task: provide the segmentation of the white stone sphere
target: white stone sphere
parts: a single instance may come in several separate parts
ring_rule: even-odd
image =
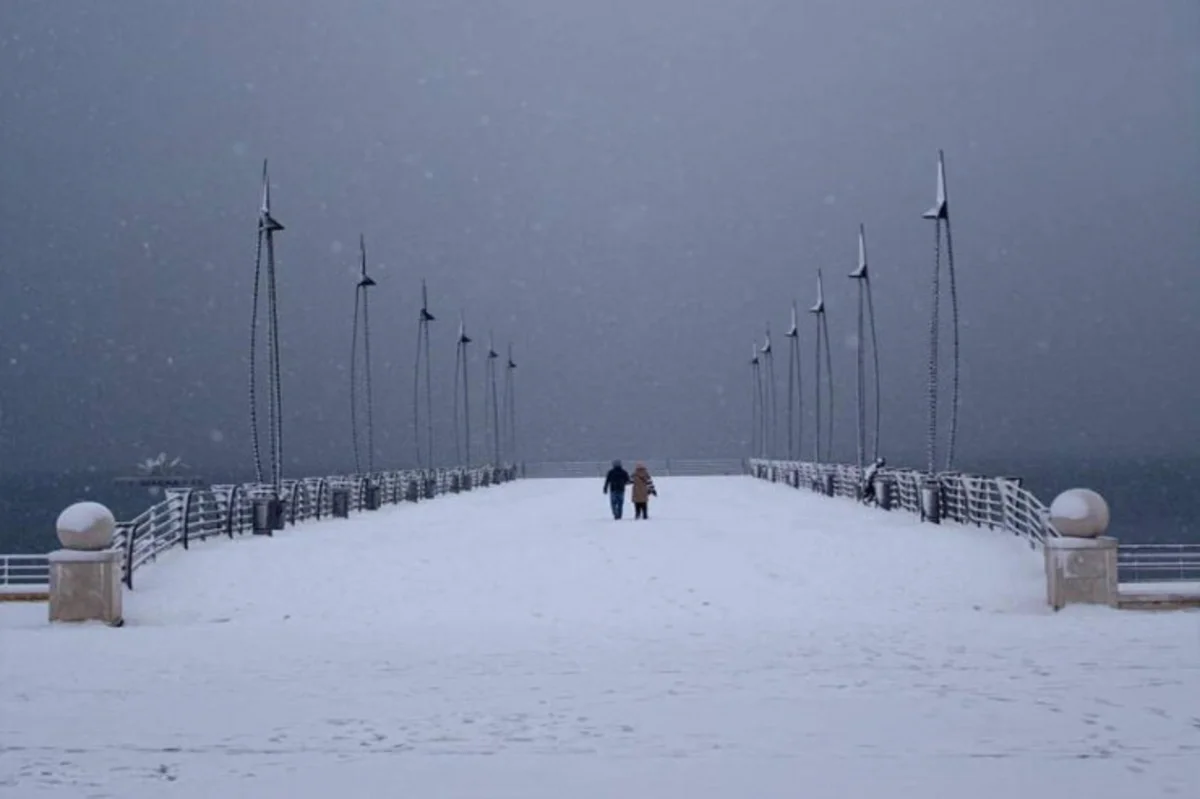
[[[61,512],[57,520],[56,529],[58,538],[64,549],[91,551],[103,550],[112,543],[116,523],[113,513],[105,506],[96,502],[86,501],[73,504]]]
[[[1093,538],[1103,535],[1109,526],[1110,516],[1108,505],[1101,495],[1089,489],[1075,488],[1063,492],[1056,497],[1049,508],[1051,523],[1062,536],[1081,538]]]

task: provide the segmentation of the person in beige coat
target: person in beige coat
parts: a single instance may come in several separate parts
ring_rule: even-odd
[[[638,462],[631,477],[632,492],[632,501],[635,511],[635,519],[648,519],[648,502],[650,496],[658,496],[653,480],[644,463]]]

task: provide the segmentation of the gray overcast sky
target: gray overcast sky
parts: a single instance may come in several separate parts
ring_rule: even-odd
[[[749,430],[749,346],[769,319],[782,333],[792,298],[811,304],[816,268],[826,269],[839,407],[837,452],[851,456],[853,284],[857,224],[867,224],[882,340],[885,453],[919,456],[923,439],[926,325],[933,231],[919,216],[933,201],[935,151],[946,149],[964,330],[963,459],[1027,453],[1172,455],[1200,451],[1200,145],[1200,6],[1192,0],[858,0],[758,0],[704,4],[691,0],[326,2],[322,0],[79,3],[6,0],[0,13],[0,469],[125,465],[160,448],[212,466],[248,464],[245,361],[260,162],[270,156],[277,216],[288,226],[279,241],[290,472],[349,464],[347,375],[356,240],[363,232],[380,286],[373,299],[380,460],[399,464],[411,451],[410,395],[420,277],[431,281],[438,402],[449,401],[456,317],[461,307],[477,335],[516,345],[522,452],[528,458],[744,454]],[[450,442],[450,411],[442,410],[438,438]]]

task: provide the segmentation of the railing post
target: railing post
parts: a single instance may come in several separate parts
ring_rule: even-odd
[[[128,534],[125,540],[126,547],[125,552],[125,566],[124,570],[123,581],[129,590],[133,590],[133,560],[135,544],[140,525],[138,524],[130,525]]]
[[[319,480],[318,487],[315,514],[315,519],[319,521],[322,517],[322,512],[324,496],[329,490],[328,479],[323,477]]]
[[[235,484],[228,493],[227,497],[226,520],[226,536],[231,539],[234,537],[233,522],[235,510],[237,506],[238,496],[241,486]]]
[[[289,510],[289,522],[293,527],[296,523],[296,519],[298,500],[298,492],[301,484],[301,480],[296,480],[291,487],[291,498]],[[306,493],[307,495],[307,486]]]
[[[184,550],[189,550],[190,514],[194,489],[189,488],[184,490],[183,503],[181,538]]]

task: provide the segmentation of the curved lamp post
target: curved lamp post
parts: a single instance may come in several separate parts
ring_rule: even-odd
[[[826,437],[824,459],[830,460],[833,434],[833,403],[832,364],[825,301],[823,293],[823,281],[822,272],[818,268],[817,283],[817,300],[809,310],[814,315],[816,332],[815,371],[815,415],[816,431],[814,443],[814,460],[818,463],[822,462],[822,405],[821,401],[822,387],[822,357],[825,363],[825,373],[826,393],[828,404]]]
[[[468,367],[468,346],[473,340],[467,335],[464,316],[460,314],[460,323],[456,346],[455,383],[454,390],[454,426],[457,464],[468,467],[472,466]],[[460,442],[459,431],[459,388],[461,384],[464,435]],[[463,459],[462,444],[465,443],[465,460]]]
[[[360,308],[361,308],[366,417],[367,430],[366,437],[366,452],[367,474],[374,473],[374,444],[373,397],[370,345],[368,289],[378,285],[367,273],[367,262],[365,250],[365,239],[360,233],[360,273],[355,289],[355,301],[350,368],[351,420],[353,446],[356,474],[361,475],[360,438],[358,428],[358,385],[357,372]]]
[[[866,248],[864,226],[860,224],[858,243],[859,247],[858,267],[848,276],[857,282],[858,288],[856,364],[857,368],[857,447],[858,467],[862,469],[868,456],[868,450],[865,347],[866,343],[866,328],[869,322],[870,334],[870,344],[873,358],[874,414],[874,423],[871,441],[870,459],[873,463],[879,456],[881,398],[879,376],[879,359],[876,326]]]
[[[761,377],[761,364],[759,354],[759,347],[757,342],[752,342],[752,357],[750,361],[752,384],[752,428],[751,449],[752,457],[758,458],[763,457],[762,447],[764,438],[763,433],[763,393]]]
[[[513,346],[509,342],[505,369],[504,392],[503,402],[507,429],[507,439],[506,443],[508,463],[514,465],[517,461],[517,447],[515,397],[515,371],[517,366],[513,357]]]
[[[761,350],[764,369],[763,376],[766,381],[764,416],[764,450],[766,458],[772,458],[776,457],[777,435],[777,415],[776,384],[772,342],[769,323],[765,332],[764,343]]]
[[[274,251],[274,234],[285,229],[273,216],[271,210],[271,196],[267,162],[264,158],[262,174],[262,201],[259,214],[253,292],[249,361],[249,387],[250,421],[256,481],[263,484],[264,478],[259,429],[257,392],[258,382],[256,368],[260,297],[262,289],[266,290],[268,375],[267,379],[270,468],[270,479],[276,499],[280,497],[282,485],[283,432],[282,427],[282,400],[276,274]],[[264,248],[266,257],[266,270],[264,287],[263,262]]]
[[[796,304],[793,300],[791,311],[791,324],[785,336],[789,340],[788,371],[788,417],[787,424],[788,446],[788,460],[797,460],[802,451],[803,411],[800,350],[799,343],[799,331]]]
[[[426,282],[422,279],[422,303],[419,313],[416,362],[414,372],[413,395],[413,427],[418,466],[423,469],[430,468],[434,465],[434,440],[432,416],[432,399],[430,353],[430,323],[436,319],[429,310]],[[422,364],[424,368],[426,402],[425,425],[427,452],[423,454],[421,443],[420,418],[420,391]]]
[[[935,204],[922,217],[935,222],[934,266],[931,285],[932,303],[929,329],[928,398],[927,471],[932,475],[937,469],[938,414],[940,401],[939,368],[942,233],[944,229],[952,338],[952,378],[949,427],[945,463],[946,471],[954,469],[959,407],[960,364],[959,315],[949,209],[948,202],[943,151],[938,150],[937,183]]]
[[[496,365],[499,355],[495,349],[493,336],[489,332],[489,344],[485,362],[485,420],[491,420],[489,425],[492,441],[492,465],[497,466],[500,461],[500,436]]]

